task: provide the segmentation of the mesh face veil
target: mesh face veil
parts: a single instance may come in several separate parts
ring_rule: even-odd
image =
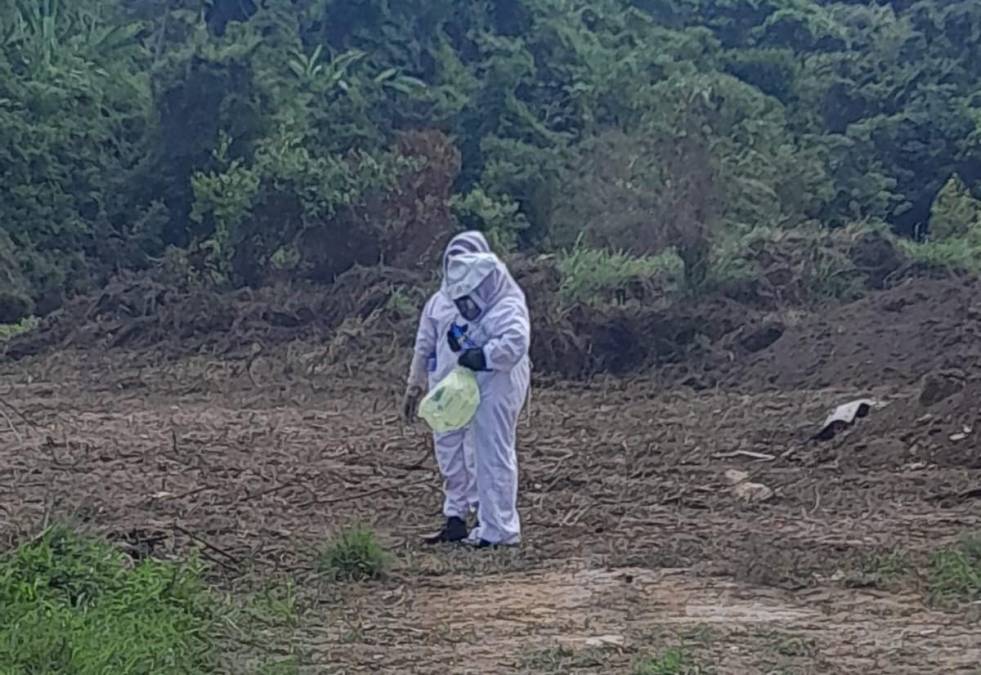
[[[474,321],[481,315],[481,309],[477,303],[469,296],[465,296],[454,301],[454,302],[458,310],[463,318],[468,321]]]

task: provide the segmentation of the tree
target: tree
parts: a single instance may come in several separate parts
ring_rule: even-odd
[[[967,189],[960,177],[954,174],[937,194],[932,206],[928,233],[930,238],[940,241],[964,238],[970,234],[981,235],[981,201],[973,197]]]

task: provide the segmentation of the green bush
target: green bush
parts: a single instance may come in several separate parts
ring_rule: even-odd
[[[319,559],[319,568],[321,573],[332,579],[340,581],[361,581],[383,577],[390,563],[390,556],[378,542],[374,532],[361,526],[343,530],[324,547]]]
[[[668,284],[676,283],[682,275],[682,261],[671,251],[652,257],[633,256],[624,252],[588,247],[580,240],[573,248],[559,255],[557,261],[560,278],[560,297],[564,305],[580,303],[588,305],[603,305],[616,304],[625,301],[632,284],[648,285],[660,278]]]
[[[31,331],[38,327],[40,321],[35,317],[28,317],[16,323],[10,324],[0,324],[0,343],[17,336]]]
[[[942,240],[921,242],[901,241],[901,248],[910,259],[921,263],[929,268],[976,274],[981,274],[981,242],[973,239],[956,238]]]
[[[30,298],[20,292],[8,291],[0,291],[0,325],[11,324],[16,324],[27,318],[33,312],[33,303]]]
[[[167,673],[208,671],[215,662],[211,597],[201,584],[200,571],[195,565],[178,565],[147,560],[134,564],[106,543],[79,537],[67,529],[56,528],[0,558],[0,663],[9,673],[47,673],[60,672],[94,675],[105,673]]]
[[[976,240],[981,239],[981,202],[973,197],[959,176],[953,175],[938,193],[932,205],[929,223],[929,236],[931,240],[941,242],[956,239],[970,238]]]
[[[479,187],[465,195],[455,196],[451,202],[454,214],[464,228],[470,230],[478,230],[484,232],[492,248],[500,254],[506,253],[514,249],[517,243],[519,232],[527,227],[527,222],[519,210],[521,205],[506,196],[490,196]]]
[[[72,293],[90,290],[116,271],[148,267],[170,246],[209,254],[213,270],[236,285],[266,283],[268,273],[328,281],[356,261],[425,266],[429,247],[453,228],[450,206],[462,224],[487,231],[498,248],[562,249],[586,232],[588,244],[646,257],[673,248],[684,262],[685,284],[694,291],[711,285],[721,241],[759,227],[787,229],[812,220],[832,227],[863,220],[883,221],[904,235],[928,228],[936,242],[975,239],[980,185],[970,163],[981,143],[977,40],[964,38],[981,29],[981,9],[966,0],[905,3],[777,3],[545,0],[499,3],[280,0],[204,3],[113,0],[47,0],[0,3],[0,205],[0,287],[25,294],[43,315]],[[420,159],[430,167],[401,171],[396,158]],[[408,132],[422,139],[408,154],[402,139]],[[926,249],[940,265],[950,254]],[[431,143],[430,132],[452,141]]]
[[[928,575],[929,592],[932,600],[939,604],[951,604],[977,602],[981,600],[981,536],[975,535],[963,538],[958,544],[935,551],[931,557]]]

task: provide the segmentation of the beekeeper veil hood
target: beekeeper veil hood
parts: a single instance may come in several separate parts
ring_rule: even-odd
[[[474,320],[498,302],[512,286],[519,292],[504,263],[492,253],[483,235],[478,232],[470,231],[457,236],[448,245],[444,259],[444,276],[441,290],[444,296],[456,304],[462,316],[468,320]]]
[[[462,298],[472,296],[485,280],[496,272],[500,263],[499,259],[493,253],[465,253],[451,257],[448,261],[443,284],[443,292],[447,297],[455,302]]]
[[[443,274],[446,275],[449,260],[453,257],[470,253],[491,253],[490,247],[484,236],[480,232],[474,231],[467,231],[455,236],[446,247],[443,258]]]

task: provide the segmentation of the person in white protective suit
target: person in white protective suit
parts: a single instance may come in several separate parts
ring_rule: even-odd
[[[430,543],[462,541],[481,547],[518,544],[520,540],[520,521],[517,509],[518,470],[515,443],[517,421],[527,395],[530,379],[530,322],[524,293],[479,232],[466,232],[451,239],[443,257],[443,281],[441,289],[430,298],[422,312],[402,410],[408,421],[413,420],[425,388],[434,386],[459,365],[475,371],[482,398],[470,426],[460,431],[434,434],[437,461],[444,480],[444,514],[446,521],[442,530],[428,539]],[[476,510],[477,521],[472,531],[467,531],[467,516]],[[454,334],[454,325],[463,330],[463,337]]]

